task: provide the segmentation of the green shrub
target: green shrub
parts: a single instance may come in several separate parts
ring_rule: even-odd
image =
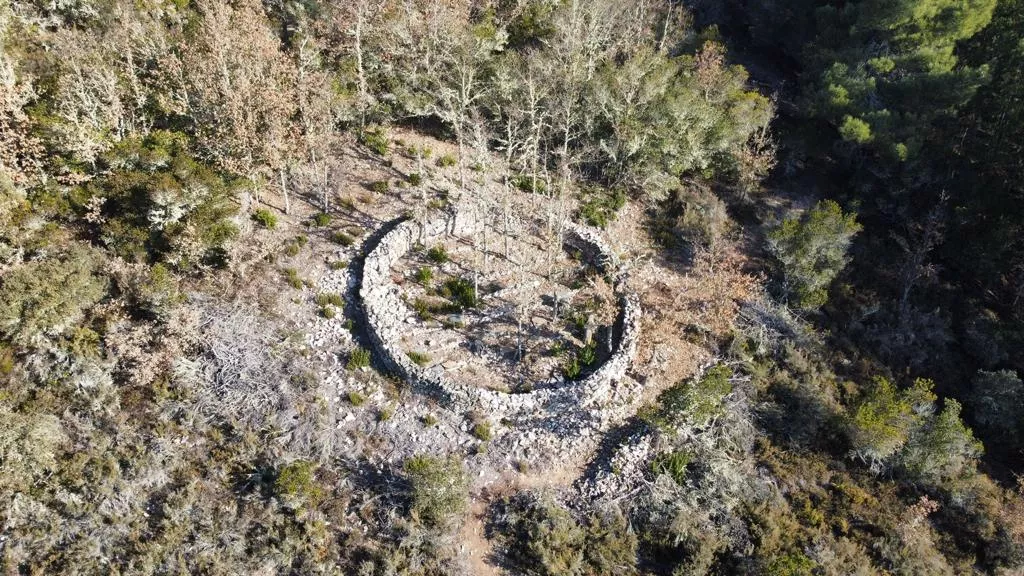
[[[336,312],[334,308],[329,306],[324,306],[320,308],[320,312],[321,316],[327,319],[332,319],[336,317]]]
[[[583,574],[629,576],[636,574],[638,540],[625,517],[618,510],[591,516],[585,525],[581,525],[567,509],[549,499],[538,499],[527,493],[507,502],[504,517],[507,527],[501,533],[512,561],[525,573],[547,576],[579,575]]]
[[[130,302],[138,309],[156,317],[166,317],[175,304],[183,301],[183,297],[179,289],[177,277],[163,263],[156,263],[150,269],[147,277],[134,286],[119,286],[128,296]]]
[[[582,574],[584,569],[584,550],[586,534],[568,511],[551,501],[538,501],[522,505],[522,508],[511,513],[513,525],[509,535],[511,556],[521,568],[529,567],[530,571],[544,576],[577,575]]]
[[[815,573],[814,570],[819,566],[812,559],[800,552],[793,552],[776,556],[765,567],[765,574],[773,576],[801,576]]]
[[[653,459],[650,464],[651,471],[656,475],[663,474],[667,475],[673,479],[678,485],[684,485],[688,468],[693,456],[689,453],[680,451],[671,452],[660,454]]]
[[[638,573],[637,566],[638,539],[626,517],[617,510],[612,510],[600,515],[592,515],[586,526],[586,543],[584,547],[585,562],[590,566],[589,574],[614,574],[618,576],[631,576]]]
[[[0,376],[7,376],[14,370],[15,360],[14,354],[10,347],[0,343]]]
[[[383,127],[377,126],[366,128],[361,132],[358,138],[359,142],[380,156],[385,156],[389,153],[390,143],[386,131]]]
[[[355,240],[352,236],[345,232],[340,231],[335,233],[331,236],[331,241],[342,246],[351,246]]]
[[[41,336],[50,337],[58,336],[81,320],[86,310],[99,302],[107,293],[108,280],[99,273],[99,256],[91,249],[75,244],[67,253],[57,258],[31,261],[4,272],[0,286],[0,335],[18,344],[29,344]]]
[[[322,494],[322,489],[314,482],[314,475],[317,465],[313,462],[302,460],[298,460],[281,468],[278,472],[274,485],[275,491],[278,495],[299,498],[315,502]]]
[[[378,421],[383,422],[390,420],[394,414],[394,409],[387,407],[379,409],[377,417]]]
[[[618,211],[625,205],[626,195],[624,191],[617,189],[613,191],[590,189],[587,194],[585,201],[580,205],[580,216],[591,226],[605,228],[610,221],[615,219]]]
[[[315,299],[316,303],[321,306],[326,306],[330,305],[335,306],[343,306],[344,300],[342,296],[336,293],[319,293]]]
[[[429,526],[440,526],[449,524],[466,510],[468,502],[468,484],[461,462],[454,458],[442,459],[423,455],[413,457],[406,461],[403,467],[404,473],[410,487],[411,511],[414,518]]]
[[[485,421],[481,421],[476,423],[473,427],[472,432],[473,436],[482,441],[486,442],[491,440],[493,433],[489,422]]]
[[[363,348],[357,347],[351,353],[346,368],[349,370],[355,370],[370,366],[371,360],[371,355],[369,351]]]
[[[468,280],[460,278],[446,280],[439,291],[440,295],[450,300],[460,309],[475,308],[478,303],[475,289],[473,283]]]
[[[289,257],[293,257],[299,254],[301,250],[308,242],[308,238],[300,235],[285,244],[284,254]]]
[[[427,414],[422,417],[422,422],[425,426],[430,427],[435,426],[438,422],[437,418],[431,414]]]
[[[387,180],[379,180],[381,181],[376,181],[371,184],[371,189],[375,192],[380,194],[384,194],[390,192],[390,186]]]
[[[850,442],[855,454],[876,468],[900,450],[906,442],[912,431],[923,419],[922,413],[934,408],[935,395],[932,391],[932,381],[918,378],[910,389],[901,390],[884,377],[876,377],[870,386],[865,389],[852,408],[848,424]]]
[[[347,398],[350,404],[357,407],[363,405],[367,399],[362,394],[356,391],[351,391],[347,393]]]
[[[327,226],[331,223],[332,219],[330,215],[323,212],[321,212],[316,214],[312,217],[311,221],[314,226],[321,227]]]
[[[537,193],[544,194],[547,190],[546,183],[540,178],[535,179],[529,175],[521,174],[511,178],[510,183],[521,191],[529,193]]]
[[[188,135],[162,130],[154,130],[143,136],[127,136],[115,144],[95,161],[95,177],[61,195],[75,212],[83,217],[96,211],[96,200],[103,199],[99,206],[99,219],[90,223],[95,230],[95,240],[126,260],[137,262],[167,262],[182,270],[191,270],[200,264],[220,266],[226,263],[226,244],[237,236],[238,230],[231,218],[239,211],[233,197],[243,185],[242,180],[226,177],[191,156]],[[182,254],[195,254],[195,261]]]
[[[430,359],[429,355],[415,351],[411,351],[406,354],[412,361],[419,366],[423,366],[429,363]]]
[[[805,309],[816,309],[827,301],[829,285],[850,260],[847,254],[854,237],[862,228],[853,212],[844,213],[838,203],[829,200],[820,202],[803,216],[786,219],[768,234],[768,248],[778,262],[782,278],[781,287],[795,304]]]
[[[578,334],[582,335],[585,331],[587,320],[587,315],[583,312],[573,311],[569,313],[569,327]]]
[[[436,160],[437,166],[442,167],[449,167],[453,166],[457,164],[457,158],[452,154],[445,154],[441,156]]]
[[[666,428],[686,422],[702,426],[721,414],[725,397],[732,392],[731,371],[727,366],[719,365],[709,369],[699,378],[693,378],[669,388],[660,394],[658,398],[660,409],[649,412],[646,417],[648,423],[661,428]]]
[[[407,178],[408,182],[413,186],[419,186],[423,181],[423,176],[419,173],[410,173]]]
[[[843,140],[860,144],[864,144],[869,142],[874,138],[869,124],[861,119],[847,115],[843,117],[843,121],[839,128],[839,133]]]
[[[428,285],[431,281],[433,277],[433,271],[428,267],[421,267],[417,269],[415,274],[415,278],[417,282],[423,285]]]
[[[563,361],[562,368],[563,377],[568,380],[572,380],[578,377],[581,372],[581,367],[578,359],[576,355],[571,355]]]
[[[297,270],[291,267],[282,269],[286,282],[294,289],[301,289],[303,286],[303,280],[299,276]]]
[[[421,320],[426,321],[431,320],[434,316],[434,312],[436,307],[426,300],[420,298],[416,298],[413,303],[413,307],[417,314],[417,315]]]
[[[448,262],[449,258],[447,251],[443,245],[438,245],[429,249],[427,253],[427,258],[434,263],[441,264]]]
[[[265,228],[270,229],[274,229],[277,225],[277,217],[269,210],[260,208],[254,211],[251,216],[253,220]]]
[[[328,268],[332,270],[340,270],[344,269],[348,267],[348,261],[344,260],[340,260],[336,261],[332,261],[328,264]]]
[[[592,342],[579,350],[579,361],[585,366],[591,366],[596,360],[596,344]]]

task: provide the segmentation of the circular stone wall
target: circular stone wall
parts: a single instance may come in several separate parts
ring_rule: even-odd
[[[586,258],[612,277],[620,306],[617,324],[619,335],[607,360],[585,379],[554,388],[542,388],[523,393],[510,393],[473,387],[447,378],[441,366],[426,368],[416,365],[402,350],[399,344],[404,324],[415,313],[401,300],[399,287],[392,281],[391,267],[417,244],[430,244],[449,234],[464,236],[479,232],[476,223],[455,211],[422,225],[410,220],[400,222],[366,255],[359,293],[371,342],[378,360],[421,392],[433,397],[450,409],[463,411],[476,410],[494,419],[528,417],[539,412],[572,408],[577,412],[598,407],[612,395],[614,383],[622,379],[633,360],[639,336],[640,308],[636,295],[621,292],[625,282],[619,277],[616,257],[595,229],[570,224],[568,242],[580,250]]]

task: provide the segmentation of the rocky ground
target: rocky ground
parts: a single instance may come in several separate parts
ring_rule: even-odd
[[[699,340],[682,333],[683,316],[701,308],[701,295],[675,264],[652,256],[656,251],[645,231],[643,208],[629,204],[601,235],[616,255],[626,288],[637,293],[642,310],[641,335],[633,365],[611,392],[605,406],[573,407],[579,417],[567,428],[558,409],[529,421],[506,422],[472,410],[451,410],[401,381],[370,368],[350,369],[345,367],[355,347],[370,347],[363,329],[358,293],[360,260],[391,224],[422,202],[422,190],[398,184],[418,167],[415,158],[400,155],[389,168],[351,153],[351,181],[336,192],[330,225],[309,228],[307,245],[298,255],[279,258],[278,269],[293,268],[304,283],[297,291],[277,295],[279,311],[304,335],[309,361],[322,379],[338,452],[367,459],[384,469],[416,453],[463,454],[478,497],[512,485],[570,487],[583,499],[599,498],[642,480],[640,466],[651,447],[628,433],[628,418],[664,388],[694,373],[710,356]],[[460,330],[418,320],[410,305],[405,336],[410,350],[419,349],[463,382],[491,388],[513,390],[523,378],[510,368],[508,334],[514,327],[502,309],[521,297],[523,274],[504,258],[501,242],[494,237],[486,286],[497,290],[475,318]],[[536,331],[550,324],[553,312],[540,296],[557,291],[586,300],[610,300],[610,287],[593,282],[572,288],[581,266],[567,251],[558,252],[556,286],[537,273],[526,285],[531,300],[539,303],[531,320]],[[437,279],[464,275],[473,255],[471,239],[451,239],[445,243],[453,261],[437,267]],[[550,341],[539,338],[532,347],[539,360],[528,373],[537,385],[559,385],[561,377],[545,351]],[[412,277],[424,262],[422,252],[405,259],[392,270],[410,302],[425,291]],[[439,198],[458,181],[457,168],[432,166],[424,184],[431,198]],[[468,349],[473,327],[489,316],[502,330],[476,355]],[[325,317],[316,296],[337,293],[343,300],[333,317]],[[516,191],[508,201],[518,213],[538,199]],[[290,218],[300,222],[317,213],[314,201],[300,207]],[[601,310],[598,325],[608,324],[615,306]],[[387,193],[370,190],[378,181],[389,181]],[[347,244],[333,241],[340,230],[352,238]],[[562,329],[557,336],[571,342],[579,336]],[[483,421],[491,426],[486,440],[476,426]],[[408,134],[409,146],[422,145],[412,142],[425,137]],[[482,182],[483,186],[499,191],[498,182]],[[546,265],[542,250],[532,260]],[[539,236],[524,238],[521,250]],[[429,141],[436,150],[443,150],[444,143]],[[284,246],[294,239],[282,237],[276,240]]]

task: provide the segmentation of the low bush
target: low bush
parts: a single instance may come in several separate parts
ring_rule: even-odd
[[[427,354],[415,351],[411,351],[406,354],[412,361],[419,366],[424,366],[430,362],[430,358]]]
[[[592,342],[580,349],[578,357],[581,363],[585,366],[591,366],[596,360],[596,344]]]
[[[357,407],[363,405],[367,399],[362,394],[356,391],[351,391],[347,394],[347,398],[350,404]]]
[[[86,310],[99,302],[107,294],[108,280],[100,274],[99,255],[91,249],[76,245],[69,252],[61,257],[28,262],[5,271],[0,284],[0,336],[20,344],[28,344],[42,337],[54,337],[60,335],[81,320]]]
[[[421,267],[417,269],[415,274],[415,278],[417,282],[423,285],[428,285],[431,281],[433,277],[433,271],[428,267]]]
[[[461,461],[453,457],[445,459],[422,455],[413,457],[406,461],[403,467],[404,474],[409,486],[410,508],[413,518],[418,520],[429,526],[440,526],[449,524],[466,510],[468,503],[468,484]]]
[[[493,433],[490,424],[484,420],[476,423],[473,427],[472,432],[473,436],[482,441],[486,442],[492,440]]]
[[[689,452],[674,451],[657,455],[651,462],[650,466],[652,473],[656,475],[663,474],[667,475],[680,485],[684,484],[687,472],[687,468],[692,460],[692,456]]]
[[[128,261],[153,263],[165,262],[180,270],[191,270],[202,264],[220,267],[226,263],[226,246],[239,232],[232,219],[238,210],[233,198],[245,184],[241,179],[226,177],[191,155],[189,138],[186,134],[154,129],[144,136],[128,135],[95,160],[95,177],[61,195],[62,201],[89,223],[94,232],[94,240]],[[261,224],[271,228],[277,220],[271,212],[265,211],[267,217]],[[263,218],[258,210],[253,219]]]
[[[343,306],[344,300],[342,296],[336,293],[319,293],[315,299],[316,303],[321,306],[326,306],[330,305],[335,306]]]
[[[581,367],[578,359],[576,355],[571,355],[563,361],[562,368],[563,376],[568,380],[572,380],[578,377],[581,373]]]
[[[349,370],[356,370],[370,366],[371,360],[371,355],[369,351],[360,347],[356,347],[351,353],[348,361],[345,367]]]
[[[434,317],[434,313],[439,309],[436,306],[425,300],[420,298],[416,298],[413,303],[413,307],[417,314],[417,315],[421,320],[426,321],[430,320]]]
[[[390,144],[385,128],[378,126],[365,128],[360,134],[358,138],[359,142],[380,156],[386,156],[390,148]]]
[[[539,498],[529,494],[521,494],[504,502],[502,536],[512,561],[525,573],[550,576],[594,574],[628,576],[636,574],[638,540],[625,517],[616,510],[591,516],[585,524],[578,522],[569,511],[552,500]]]
[[[356,210],[356,206],[355,202],[352,198],[346,197],[338,200],[339,206],[347,212],[352,212]]]
[[[319,227],[323,227],[328,225],[331,223],[332,219],[330,215],[323,212],[321,212],[314,215],[311,220],[312,225]]]
[[[253,212],[251,216],[254,221],[266,229],[274,229],[277,225],[277,216],[267,209],[258,209]]]
[[[328,268],[332,270],[340,270],[344,269],[348,267],[348,261],[344,260],[340,260],[336,261],[332,261],[328,264]]]
[[[324,306],[320,308],[320,312],[321,316],[327,319],[332,319],[336,317],[336,312],[334,308],[330,306]]]
[[[303,286],[303,280],[299,276],[297,270],[294,268],[284,268],[282,271],[286,281],[292,288],[297,289],[301,289]]]
[[[436,160],[437,166],[442,167],[449,167],[453,166],[457,164],[457,158],[452,154],[445,154],[441,156]]]
[[[352,236],[345,232],[340,231],[335,233],[330,237],[331,241],[342,246],[351,246],[355,240]]]
[[[439,294],[445,298],[451,300],[459,309],[474,308],[478,305],[476,292],[473,283],[468,280],[460,278],[446,280],[439,291]]]
[[[438,245],[429,249],[427,253],[427,258],[434,263],[441,264],[445,263],[449,261],[449,257],[445,248],[443,245]]]
[[[274,486],[275,492],[281,496],[315,502],[321,498],[323,491],[315,482],[314,474],[317,466],[313,461],[298,460],[283,467],[278,471]]]
[[[726,366],[720,365],[708,369],[700,378],[693,378],[669,388],[660,394],[658,398],[659,408],[647,412],[643,417],[648,423],[659,428],[666,428],[686,422],[700,426],[721,414],[725,397],[732,391],[731,377],[733,372]]]
[[[540,178],[534,178],[528,175],[520,174],[511,178],[510,183],[519,190],[529,193],[546,193],[547,189],[546,183]]]
[[[617,189],[613,191],[601,189],[592,189],[585,192],[585,199],[580,207],[579,213],[581,218],[589,225],[601,228],[605,228],[610,221],[615,219],[619,210],[625,205],[626,195],[624,191]]]
[[[375,192],[380,194],[384,194],[390,192],[390,186],[387,180],[379,180],[381,181],[376,181],[371,184],[371,189]]]
[[[308,242],[308,238],[304,236],[299,236],[286,243],[283,251],[286,256],[291,257],[297,256],[301,250]]]
[[[419,173],[412,173],[408,175],[407,180],[411,186],[419,186],[423,181],[423,176]]]

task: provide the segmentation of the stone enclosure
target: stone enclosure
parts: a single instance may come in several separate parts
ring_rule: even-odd
[[[601,431],[621,420],[638,399],[641,385],[626,376],[636,352],[640,331],[641,310],[637,296],[625,291],[615,255],[596,230],[576,225],[568,225],[566,243],[583,254],[587,260],[612,279],[619,305],[618,319],[614,328],[611,355],[593,373],[579,381],[565,381],[516,393],[480,388],[448,378],[441,366],[420,367],[400,347],[401,333],[414,313],[401,298],[401,290],[392,279],[392,266],[417,244],[431,243],[448,235],[468,236],[477,232],[475,222],[460,212],[450,210],[421,225],[413,220],[403,220],[394,225],[365,256],[359,294],[374,355],[379,363],[412,385],[415,390],[436,400],[444,407],[457,413],[472,412],[483,416],[496,425],[495,443],[508,454],[529,459],[565,457],[566,453],[593,448]],[[514,429],[519,434],[507,434]]]

